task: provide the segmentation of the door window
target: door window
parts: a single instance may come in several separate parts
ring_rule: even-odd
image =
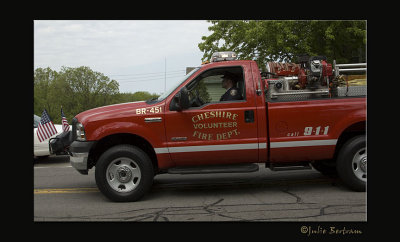
[[[242,67],[233,67],[229,68],[219,68],[210,70],[203,73],[196,78],[186,86],[189,92],[189,97],[190,103],[192,108],[200,107],[207,104],[211,103],[226,102],[230,102],[246,100],[245,95],[245,89],[243,72]]]

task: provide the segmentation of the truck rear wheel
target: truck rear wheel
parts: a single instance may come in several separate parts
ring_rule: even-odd
[[[343,146],[338,155],[337,165],[337,169],[339,176],[348,187],[355,191],[365,191],[366,187],[367,175],[367,158],[366,143],[366,139],[364,135],[360,135],[353,138],[347,141]]]
[[[152,163],[150,159],[146,153],[137,147],[129,145],[117,145],[109,149],[101,155],[96,165],[95,174],[96,183],[100,191],[109,199],[116,202],[130,202],[139,200],[151,187],[153,182],[154,174]]]

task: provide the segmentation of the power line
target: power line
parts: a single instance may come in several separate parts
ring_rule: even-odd
[[[170,78],[183,77],[186,72],[185,70],[179,70],[181,71],[160,72],[150,73],[132,74],[128,74],[114,75],[117,76],[124,76],[128,78],[122,78],[124,79],[116,78],[111,78],[109,79],[114,80],[120,83],[131,83],[140,82],[161,80],[164,79],[164,83],[166,79],[166,78]],[[40,74],[36,76],[47,75],[45,74]],[[166,88],[166,84],[165,82],[164,85],[164,89]]]
[[[165,74],[165,70],[164,72],[160,72],[148,73],[130,74],[117,74],[107,75],[110,76],[133,76],[148,75],[152,75],[156,74],[157,75],[161,75]],[[186,70],[173,70],[175,71],[170,71],[166,73],[173,73],[178,72],[178,73],[182,72],[186,72]]]
[[[161,74],[154,76],[150,76],[134,77],[118,78],[112,78],[115,79],[120,80],[124,80],[141,79],[146,79],[151,78],[149,79],[168,76],[166,77],[179,76],[184,76],[184,73],[170,73],[166,75],[162,74],[161,76]]]
[[[160,77],[162,76],[155,78],[147,78],[143,79],[143,78],[136,79],[128,78],[130,79],[125,79],[121,81],[122,80],[115,80],[122,83],[133,82],[150,81],[156,80],[160,80],[165,79],[165,77]],[[167,76],[166,78],[181,77],[185,76],[183,75],[170,75],[172,76]]]
[[[104,75],[108,77],[113,76],[139,76],[146,75],[146,76],[150,75],[154,75],[158,76],[161,75],[165,75],[165,71],[161,72],[146,73],[128,74],[118,74]],[[175,70],[167,72],[167,74],[176,73],[184,73],[187,71],[185,70]],[[47,73],[43,73],[39,74],[33,74],[36,76],[49,76],[49,74]],[[50,76],[54,78],[54,75],[50,75]]]

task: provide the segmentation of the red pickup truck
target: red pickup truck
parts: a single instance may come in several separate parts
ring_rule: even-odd
[[[91,109],[78,114],[73,118],[69,147],[70,161],[73,167],[83,174],[88,174],[88,170],[94,167],[96,183],[100,191],[112,201],[137,201],[151,188],[154,176],[163,173],[186,174],[224,172],[249,172],[258,171],[260,162],[274,171],[305,168],[311,169],[311,164],[316,170],[328,175],[338,175],[347,186],[356,191],[365,191],[366,183],[366,85],[353,84],[364,80],[359,79],[347,80],[346,70],[350,73],[366,69],[343,65],[328,64],[323,56],[305,58],[299,63],[268,63],[263,72],[254,60],[236,60],[235,52],[219,52],[214,54],[210,62],[195,68],[173,87],[158,98],[146,101],[117,104]],[[224,95],[235,99],[221,99]],[[232,85],[227,87],[224,83],[229,81]],[[227,75],[231,80],[226,81]]]

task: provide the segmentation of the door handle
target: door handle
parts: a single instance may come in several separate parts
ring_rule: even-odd
[[[162,122],[162,118],[160,117],[154,117],[150,118],[146,118],[144,119],[146,123],[161,122]]]
[[[253,123],[254,121],[254,111],[252,110],[245,110],[245,122],[248,123]]]

